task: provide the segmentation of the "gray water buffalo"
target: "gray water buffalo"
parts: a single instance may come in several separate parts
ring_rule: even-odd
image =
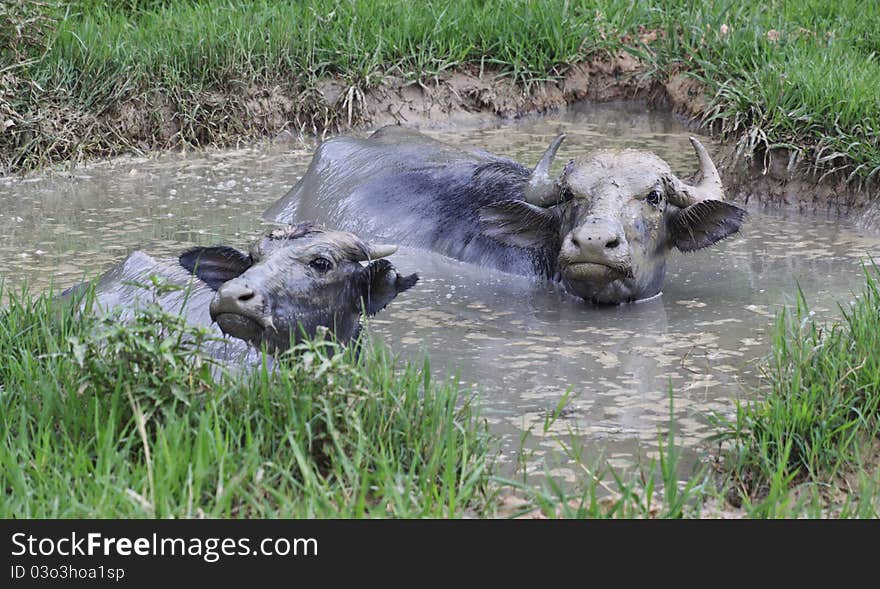
[[[653,154],[635,150],[600,151],[570,160],[558,178],[550,178],[550,166],[565,136],[556,137],[533,171],[512,160],[475,149],[454,147],[401,127],[384,127],[367,138],[339,137],[323,143],[317,150],[306,174],[288,193],[265,213],[268,219],[287,223],[295,218],[313,218],[337,227],[375,238],[439,252],[456,259],[520,275],[537,276],[561,282],[569,292],[595,303],[617,303],[650,297],[660,292],[664,279],[667,255],[672,248],[688,252],[706,247],[738,231],[746,211],[725,201],[721,179],[705,148],[696,139],[690,138],[699,162],[699,181],[691,185],[675,176],[667,163]]]
[[[306,336],[313,337],[320,326],[328,328],[338,342],[346,343],[359,333],[361,311],[371,316],[381,310],[400,293],[412,287],[418,280],[417,274],[400,275],[385,257],[397,250],[396,246],[369,244],[351,233],[326,229],[312,223],[301,223],[272,230],[253,243],[247,254],[229,246],[197,247],[188,250],[175,259],[155,258],[137,251],[100,279],[96,288],[97,302],[104,309],[114,308],[129,316],[141,301],[154,296],[139,284],[150,284],[150,276],[159,276],[167,283],[186,288],[160,293],[159,304],[169,312],[184,312],[191,323],[206,325],[216,324],[222,332],[258,348],[265,345],[270,352],[285,350],[291,341]]]

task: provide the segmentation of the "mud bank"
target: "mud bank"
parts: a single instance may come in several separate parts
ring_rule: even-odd
[[[454,73],[429,85],[406,85],[395,81],[360,96],[362,126],[377,127],[388,124],[424,126],[449,125],[464,120],[492,116],[512,118],[559,109],[578,101],[604,102],[622,100],[644,100],[651,108],[671,111],[681,116],[695,128],[699,128],[710,103],[700,82],[681,74],[661,82],[650,77],[646,67],[628,53],[621,51],[611,57],[574,64],[562,79],[527,88],[511,84],[505,80],[479,73]],[[753,153],[740,149],[737,141],[728,141],[716,158],[730,198],[739,202],[773,207],[795,207],[802,212],[821,211],[831,214],[861,217],[863,224],[880,228],[880,210],[873,205],[880,195],[880,189],[875,182],[859,184],[851,181],[847,172],[817,171],[806,162],[797,160],[787,148]],[[338,102],[345,88],[332,82],[324,85],[321,92],[328,103]]]
[[[366,89],[337,79],[325,79],[307,87],[251,84],[189,97],[202,106],[196,113],[182,112],[173,96],[131,97],[98,116],[66,112],[52,113],[53,105],[46,105],[42,124],[58,121],[53,137],[65,139],[52,148],[51,161],[79,162],[95,157],[195,147],[228,147],[267,139],[286,140],[302,135],[321,136],[357,129],[368,129],[393,124],[421,127],[443,127],[492,117],[513,118],[549,112],[579,101],[609,102],[623,100],[644,101],[650,108],[673,111],[698,129],[710,105],[701,83],[681,73],[664,80],[654,78],[646,65],[622,50],[568,66],[564,74],[553,80],[528,85],[512,83],[510,78],[486,68],[467,68],[442,74],[424,83],[388,76],[377,86]],[[865,226],[880,227],[880,210],[875,203],[880,195],[877,179],[859,184],[850,181],[846,172],[817,172],[804,161],[796,161],[785,148],[762,153],[738,149],[736,141],[728,141],[716,158],[730,198],[739,202],[777,207],[796,207],[803,211],[819,211],[859,218]],[[21,133],[15,126],[5,133]]]
[[[823,212],[856,218],[863,225],[873,228],[880,228],[880,211],[876,204],[880,191],[880,186],[873,180],[860,183],[852,180],[846,172],[836,172],[818,171],[806,161],[798,160],[794,152],[784,148],[760,151],[747,155],[740,154],[736,143],[724,145],[717,159],[729,198],[746,203],[756,203],[771,207],[794,207],[803,212]]]
[[[374,126],[396,123],[422,125],[447,124],[463,117],[482,117],[493,116],[511,118],[558,109],[574,102],[588,100],[600,102],[633,99],[652,99],[657,93],[656,84],[647,78],[645,68],[630,54],[622,51],[605,59],[596,59],[571,66],[561,79],[528,86],[511,84],[508,79],[488,72],[472,71],[460,71],[435,80],[430,84],[404,84],[392,79],[388,84],[366,93],[364,119]]]

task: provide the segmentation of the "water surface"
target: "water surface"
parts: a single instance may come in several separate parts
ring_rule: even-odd
[[[880,252],[880,237],[846,222],[823,217],[754,210],[742,233],[705,252],[671,255],[663,294],[648,301],[616,307],[592,307],[547,284],[477,268],[426,252],[403,248],[390,259],[403,272],[418,271],[423,279],[371,321],[372,331],[408,359],[421,360],[426,352],[438,373],[457,372],[465,386],[478,391],[483,411],[502,443],[501,464],[508,475],[521,444],[533,453],[528,468],[542,471],[547,456],[554,474],[571,479],[581,468],[558,453],[560,438],[581,448],[588,463],[602,455],[618,467],[646,461],[655,454],[657,436],[669,426],[669,389],[673,390],[679,439],[694,458],[709,430],[705,416],[711,412],[731,413],[734,399],[748,395],[756,380],[756,361],[766,354],[773,317],[801,288],[816,313],[834,316],[838,304],[847,305],[861,285],[861,261]],[[108,269],[138,248],[154,255],[174,255],[195,243],[246,246],[250,238],[264,229],[260,213],[288,191],[306,169],[314,146],[305,142],[228,151],[171,154],[147,158],[125,158],[25,179],[0,179],[0,274],[11,288],[28,281],[33,289],[68,285]],[[671,116],[631,105],[580,106],[552,116],[463,128],[425,130],[438,139],[481,147],[533,165],[556,133],[568,133],[557,168],[570,156],[596,148],[635,147],[654,151],[669,162],[675,172],[685,178],[697,168],[684,125]],[[572,402],[546,433],[543,427],[545,417],[569,390]]]

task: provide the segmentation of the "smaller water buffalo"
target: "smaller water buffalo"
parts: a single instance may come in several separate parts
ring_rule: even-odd
[[[184,312],[190,322],[206,325],[216,324],[222,332],[258,348],[265,345],[270,352],[281,351],[303,336],[313,337],[320,326],[324,326],[343,344],[359,334],[361,311],[371,316],[381,310],[400,293],[412,287],[418,280],[418,274],[400,275],[385,257],[397,250],[396,246],[369,244],[351,233],[329,230],[311,223],[301,223],[271,230],[253,243],[247,254],[229,246],[197,247],[187,250],[176,259],[157,259],[140,252],[133,253],[124,262],[101,278],[96,287],[98,303],[104,308],[123,309],[123,315],[133,312],[140,300],[151,295],[137,284],[149,283],[150,275],[158,275],[170,283],[188,288],[161,294],[159,302],[169,312]]]
[[[668,164],[652,153],[635,150],[604,150],[570,160],[558,178],[551,178],[548,171],[565,135],[556,138],[532,171],[516,162],[481,150],[451,146],[402,127],[384,127],[367,138],[338,137],[320,145],[307,172],[288,194],[266,211],[266,218],[281,222],[306,217],[375,238],[435,251],[457,259],[508,272],[560,281],[569,292],[595,303],[618,303],[651,297],[661,292],[669,250],[691,251],[705,248],[738,231],[746,211],[725,201],[721,179],[705,148],[695,138],[690,138],[699,162],[699,181],[690,185],[673,174]]]

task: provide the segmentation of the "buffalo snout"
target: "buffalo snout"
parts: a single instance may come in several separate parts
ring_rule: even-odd
[[[246,281],[232,280],[222,285],[218,290],[210,306],[210,311],[212,318],[224,313],[230,313],[239,315],[250,316],[257,320],[263,309],[263,297],[257,290]]]
[[[568,264],[591,263],[617,268],[628,266],[628,258],[629,246],[622,226],[616,220],[600,218],[588,218],[585,222],[574,229],[565,237],[562,248],[562,258]]]

